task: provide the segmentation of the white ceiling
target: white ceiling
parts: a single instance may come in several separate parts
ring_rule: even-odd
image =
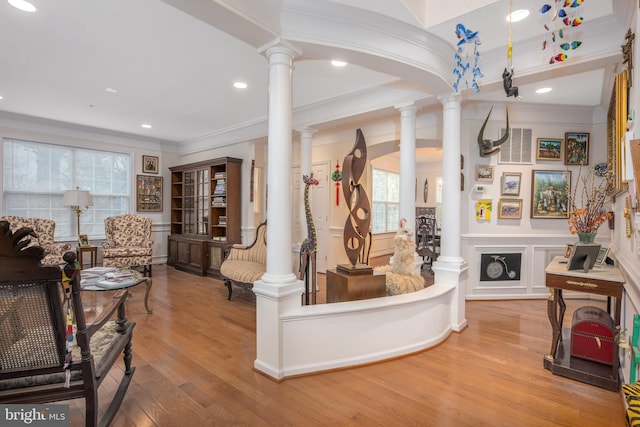
[[[266,123],[268,95],[267,59],[258,51],[261,44],[277,36],[286,38],[285,17],[304,8],[335,12],[334,22],[381,12],[394,19],[379,31],[400,32],[407,25],[439,36],[451,46],[451,55],[457,40],[453,31],[459,22],[479,33],[481,54],[488,70],[504,68],[509,29],[504,19],[509,10],[509,0],[453,0],[429,15],[442,1],[398,0],[163,0],[31,0],[39,11],[27,14],[0,0],[0,111],[122,132],[182,145],[213,135],[220,135],[256,123]],[[545,19],[538,11],[544,1],[513,0],[514,9],[524,6],[534,10],[526,21],[513,24],[514,66],[523,101],[510,98],[506,101],[606,107],[615,63],[620,61],[620,50],[635,0],[591,0],[580,6],[585,21],[574,34],[584,42],[570,62],[548,65],[549,50],[541,52]],[[378,67],[374,57],[340,69],[330,66],[331,46],[328,42],[317,50],[305,39],[302,58],[296,59],[293,82],[293,112],[308,117],[327,117],[325,123],[342,118],[320,113],[321,107],[361,97],[366,100],[376,99],[382,111],[404,96],[428,103],[435,95],[400,73],[394,76],[393,67]],[[480,81],[481,93],[464,92],[465,99],[505,101],[499,74],[491,74]],[[542,85],[554,87],[550,95],[534,95],[533,90]],[[235,80],[247,81],[249,88],[242,91],[231,87]],[[349,51],[335,49],[335,56],[349,57]],[[460,17],[451,14],[481,6]],[[427,28],[430,18],[440,23]],[[152,125],[151,129],[140,128],[144,122]],[[117,89],[117,93],[107,93],[106,88]]]

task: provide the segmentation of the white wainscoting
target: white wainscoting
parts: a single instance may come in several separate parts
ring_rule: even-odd
[[[467,260],[469,265],[466,298],[470,300],[495,299],[538,299],[547,298],[548,291],[545,285],[545,278],[544,269],[553,257],[564,254],[566,244],[571,241],[575,241],[575,237],[566,235],[489,235],[469,234],[462,236],[462,256]],[[488,254],[521,253],[521,263],[520,280],[481,281],[481,254]],[[598,242],[602,244],[608,244],[608,242]]]

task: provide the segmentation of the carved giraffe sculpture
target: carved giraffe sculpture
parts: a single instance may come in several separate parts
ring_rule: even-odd
[[[316,261],[317,245],[316,232],[310,208],[309,199],[309,190],[310,186],[319,184],[318,180],[314,178],[312,173],[311,176],[303,175],[303,182],[305,183],[304,198],[305,214],[307,229],[307,238],[302,242],[300,250],[300,279],[305,279],[305,305],[309,305],[309,292],[312,296],[312,304],[316,304]],[[309,286],[309,267],[311,267],[311,286]]]
[[[489,113],[482,126],[478,135],[477,141],[479,145],[479,153],[481,157],[486,157],[499,151],[500,150],[500,146],[508,140],[510,133],[509,123],[508,110],[506,110],[506,129],[505,133],[499,140],[493,141],[488,139],[484,140],[484,131],[489,118],[492,111],[492,107]]]

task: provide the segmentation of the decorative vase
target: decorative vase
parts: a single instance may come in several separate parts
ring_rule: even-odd
[[[594,243],[595,238],[597,234],[597,232],[577,232],[577,234],[579,239],[578,243]]]

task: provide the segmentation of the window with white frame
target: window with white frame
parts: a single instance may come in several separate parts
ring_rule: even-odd
[[[3,139],[3,214],[27,217],[50,218],[56,222],[55,241],[77,240],[76,213],[69,207],[61,205],[65,190],[77,188],[90,191],[94,205],[82,213],[80,220],[81,233],[93,238],[104,238],[104,221],[106,217],[128,213],[130,204],[131,159],[129,154],[11,139]]]
[[[397,231],[399,224],[399,204],[400,174],[373,168],[372,173],[372,233],[378,233],[393,232]]]

